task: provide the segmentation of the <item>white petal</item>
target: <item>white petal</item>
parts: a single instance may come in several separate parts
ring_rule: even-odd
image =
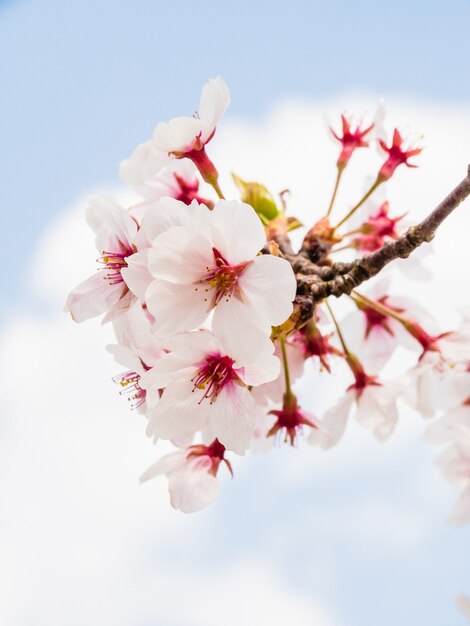
[[[258,257],[248,267],[240,278],[239,283],[242,292],[242,296],[245,300],[249,300],[253,307],[259,312],[259,316],[265,318],[272,327],[282,324],[291,315],[297,286],[295,276],[289,262],[284,259],[270,255],[263,255]]]
[[[236,367],[241,367],[250,364],[256,360],[258,354],[265,352],[271,329],[269,323],[262,326],[262,321],[255,316],[253,309],[233,296],[228,302],[224,300],[220,301],[215,309],[212,321],[212,330],[224,347],[226,351],[236,363]]]
[[[122,162],[120,168],[120,175],[123,181],[130,185],[140,185],[146,182],[161,170],[169,160],[168,155],[160,150],[152,140],[139,144],[135,149],[130,158]]]
[[[126,346],[115,344],[111,344],[106,346],[107,351],[111,353],[118,364],[123,366],[129,370],[140,374],[143,370],[142,362],[132,349]]]
[[[224,257],[230,264],[235,265],[254,259],[266,242],[264,228],[259,218],[253,208],[247,204],[236,201],[229,201],[221,200],[215,206],[211,215],[211,228],[213,245]]]
[[[171,353],[165,355],[149,370],[144,373],[141,378],[139,383],[142,388],[148,390],[157,390],[165,388],[173,381],[183,375],[187,379],[191,379],[194,368],[187,360],[179,358],[179,355]]]
[[[384,440],[390,436],[396,425],[398,418],[398,412],[396,404],[396,395],[390,390],[385,387],[373,386],[367,386],[359,398],[357,404],[356,418],[359,423],[366,428],[372,431],[379,440]]]
[[[247,386],[258,386],[273,381],[279,377],[281,368],[280,359],[271,352],[271,350],[267,350],[259,353],[254,363],[244,366],[239,374]],[[273,344],[268,340],[271,345]]]
[[[187,376],[175,380],[167,386],[160,400],[150,415],[150,419],[147,430],[147,435],[165,439],[175,439],[193,434],[201,429],[207,421],[211,408],[210,400],[202,399],[203,391],[198,389],[194,390],[194,385]]]
[[[354,393],[348,392],[340,401],[326,412],[324,417],[321,421],[317,421],[318,429],[312,429],[308,439],[309,443],[313,445],[318,445],[325,450],[330,448],[337,444],[344,434],[350,410],[354,400]]]
[[[186,456],[186,451],[176,451],[163,457],[145,471],[139,479],[141,483],[163,474],[169,474],[185,462]]]
[[[68,296],[64,309],[65,313],[69,311],[75,322],[82,322],[111,310],[123,297],[128,290],[125,283],[121,283],[113,285],[106,278],[107,274],[107,270],[101,270],[78,285]]]
[[[153,140],[158,149],[166,153],[179,152],[187,152],[193,149],[196,137],[198,137],[202,131],[203,125],[200,119],[189,117],[177,117],[170,120],[168,123],[162,122],[158,124],[154,131]]]
[[[157,236],[175,226],[184,226],[209,238],[210,233],[209,224],[210,212],[206,205],[202,204],[198,204],[195,200],[189,205],[173,198],[165,197],[149,205],[142,220],[141,226],[136,241],[138,248],[150,246]]]
[[[191,363],[196,364],[203,360],[206,355],[217,353],[224,355],[222,347],[211,332],[207,330],[197,330],[197,331],[182,333],[174,335],[165,342],[165,346],[170,350],[175,352],[179,358]]]
[[[159,280],[153,280],[146,293],[146,300],[149,310],[155,318],[153,332],[158,336],[165,336],[197,328],[206,320],[210,312],[211,299],[202,288],[196,291],[194,285],[181,285]]]
[[[111,197],[105,196],[92,196],[89,200],[86,216],[88,222],[96,234],[96,246],[99,251],[124,252],[129,250],[137,234],[137,224],[130,214],[118,205]]]
[[[219,440],[226,448],[239,454],[244,454],[248,448],[253,434],[255,423],[256,406],[253,397],[246,387],[232,383],[225,386],[212,406],[209,419],[211,429]]]
[[[169,479],[169,489],[171,497],[171,503],[173,507],[180,510],[185,513],[190,513],[198,511],[206,507],[214,501],[218,492],[218,481],[209,471],[211,468],[211,461],[209,457],[197,457],[187,461],[179,471],[172,473]]]
[[[186,285],[197,283],[206,277],[210,268],[214,266],[215,262],[211,244],[207,239],[185,227],[180,226],[171,228],[157,237],[148,253],[149,269],[152,275],[159,279]],[[199,289],[204,290],[205,285],[197,285]]]
[[[228,88],[224,80],[219,76],[214,79],[209,80],[204,86],[202,91],[200,103],[198,110],[199,117],[203,123],[204,129],[200,139],[205,143],[215,129],[218,122],[227,108],[230,102],[230,96]]]
[[[126,284],[136,297],[144,299],[146,290],[153,280],[153,278],[148,269],[148,249],[145,249],[126,258],[127,266],[121,270],[121,274]]]

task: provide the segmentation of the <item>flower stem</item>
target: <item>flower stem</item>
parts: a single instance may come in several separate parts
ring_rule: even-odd
[[[339,339],[343,350],[346,356],[351,354],[349,349],[346,343],[340,327],[334,314],[327,300],[325,303],[333,322]]]
[[[340,184],[341,178],[345,168],[345,164],[342,164],[337,166],[337,174],[335,183],[333,191],[328,210],[326,214],[328,218],[333,208],[337,193]]]
[[[356,302],[361,301],[369,307],[382,314],[386,316],[394,319],[404,325],[408,323],[408,319],[396,311],[376,301],[372,300],[360,293],[354,290],[352,296],[349,296]]]
[[[217,179],[214,180],[210,182],[210,183],[217,195],[220,199],[225,199],[225,197],[221,190]]]
[[[284,396],[286,400],[290,400],[295,397],[292,391],[290,379],[289,367],[286,350],[285,340],[281,338],[279,340],[281,348],[283,365],[284,369],[285,387],[285,392]]]
[[[380,185],[384,181],[378,177],[369,189],[356,205],[354,205],[344,218],[335,226],[333,230],[335,231],[347,221],[355,213],[357,209],[361,207],[364,203],[374,192]]]

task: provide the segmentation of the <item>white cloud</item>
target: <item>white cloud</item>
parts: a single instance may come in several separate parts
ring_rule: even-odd
[[[157,453],[144,434],[144,417],[130,414],[110,382],[116,367],[104,349],[110,331],[94,321],[78,327],[60,312],[67,290],[93,270],[96,255],[91,234],[83,219],[83,202],[65,212],[40,242],[32,266],[32,290],[48,302],[49,313],[16,310],[0,339],[0,374],[4,392],[0,439],[0,482],[3,494],[0,622],[6,626],[112,624],[205,626],[265,623],[328,626],[341,625],[322,600],[296,588],[275,556],[280,537],[294,529],[286,546],[298,551],[300,541],[313,532],[326,541],[321,563],[329,563],[328,594],[335,588],[335,568],[341,566],[342,555],[334,551],[334,534],[373,545],[408,546],[433,535],[434,524],[404,501],[401,511],[384,504],[384,494],[368,489],[371,501],[357,500],[341,505],[331,495],[316,503],[309,502],[309,481],[335,478],[331,490],[341,497],[340,485],[353,470],[366,485],[370,471],[386,477],[395,465],[411,457],[418,437],[416,427],[399,431],[393,443],[380,446],[366,433],[352,430],[346,443],[328,455],[309,449],[278,455],[278,469],[269,477],[277,481],[273,493],[289,507],[288,490],[301,490],[305,505],[297,502],[302,524],[291,527],[284,520],[266,519],[266,539],[248,556],[243,535],[224,536],[218,561],[206,562],[205,555],[213,545],[214,524],[224,523],[222,505],[236,492],[236,483],[224,482],[224,500],[200,515],[184,516],[170,509],[163,479],[140,488],[136,479]],[[257,178],[276,191],[289,186],[292,190],[292,210],[308,223],[319,216],[331,190],[335,152],[323,128],[323,111],[371,110],[371,101],[361,95],[317,103],[287,102],[277,107],[259,128],[242,121],[231,121],[219,130],[213,153],[220,170],[235,169],[242,177]],[[429,143],[418,172],[399,172],[390,192],[397,211],[415,209],[419,218],[464,175],[468,152],[465,137],[470,136],[470,116],[461,110],[410,103],[391,102],[389,118],[426,132]],[[466,296],[453,293],[464,276],[469,213],[464,206],[436,238],[435,282],[419,287],[419,293],[445,321],[444,307]],[[362,191],[362,167],[377,162],[374,154],[362,154],[345,177],[345,192],[338,198],[337,215]],[[411,492],[431,509],[434,480],[412,466],[413,474],[405,480],[415,484]],[[244,485],[254,480],[258,462],[249,461],[239,477]],[[312,555],[309,567],[321,566]],[[405,291],[417,289],[403,281]]]

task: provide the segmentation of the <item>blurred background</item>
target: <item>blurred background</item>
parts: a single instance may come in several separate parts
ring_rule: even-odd
[[[94,321],[77,327],[61,312],[67,292],[93,270],[96,253],[83,214],[88,193],[121,189],[117,167],[161,120],[195,111],[203,82],[220,73],[230,86],[233,101],[210,147],[226,185],[229,171],[267,183],[273,191],[292,189],[291,210],[306,222],[320,216],[333,186],[337,150],[327,138],[325,115],[334,123],[343,110],[373,116],[379,98],[385,98],[388,129],[401,124],[426,137],[419,170],[398,172],[389,192],[396,213],[407,211],[418,220],[462,178],[470,158],[469,1],[465,0],[400,2],[336,1],[247,2],[119,0],[4,0],[0,2],[0,76],[2,89],[0,127],[2,241],[4,265],[1,297],[0,374],[4,389],[0,422],[0,624],[7,626],[104,626],[201,626],[269,623],[302,626],[349,626],[413,624],[461,626],[465,623],[455,604],[456,595],[470,592],[470,529],[454,529],[444,522],[457,496],[433,465],[435,452],[422,441],[423,419],[404,409],[397,432],[383,445],[352,424],[340,446],[325,454],[304,444],[237,461],[234,480],[223,477],[220,497],[210,510],[186,517],[170,508],[164,479],[140,487],[137,479],[158,453],[145,436],[143,418],[130,413],[110,382],[117,368],[103,348],[111,340],[110,331]],[[455,304],[470,304],[467,286],[469,202],[443,226],[434,244],[435,256],[426,261],[435,278],[430,282],[395,279],[396,291],[416,295],[447,330],[458,321]],[[320,415],[341,393],[343,382],[322,380],[313,369],[306,377],[302,389],[310,409]],[[355,159],[337,204],[351,205],[363,188],[365,174],[377,172],[378,158],[373,150]]]

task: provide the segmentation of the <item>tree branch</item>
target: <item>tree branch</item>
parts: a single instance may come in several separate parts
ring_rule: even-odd
[[[294,270],[298,275],[298,294],[303,300],[306,296],[311,300],[314,307],[317,302],[331,295],[338,297],[344,294],[350,294],[352,290],[381,271],[388,263],[398,258],[405,258],[424,242],[430,242],[441,224],[470,193],[470,164],[467,175],[443,201],[418,225],[410,227],[407,232],[396,240],[385,244],[382,248],[351,263],[336,263],[328,267],[316,265],[304,257],[299,255],[289,258]]]

